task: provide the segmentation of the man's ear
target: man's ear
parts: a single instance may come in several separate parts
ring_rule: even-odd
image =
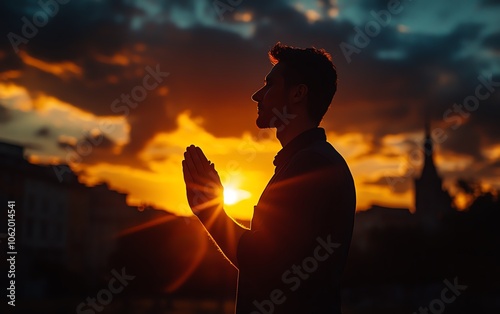
[[[291,102],[294,103],[301,103],[299,102],[307,101],[308,89],[308,87],[304,84],[298,84],[292,88],[292,91],[290,96],[291,98]]]

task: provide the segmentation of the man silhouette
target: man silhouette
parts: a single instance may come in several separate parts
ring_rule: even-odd
[[[307,313],[340,313],[340,280],[351,241],[355,208],[355,189],[350,171],[342,156],[327,142],[324,129],[318,127],[334,96],[337,86],[337,74],[329,54],[322,49],[310,48],[304,49],[287,46],[278,42],[269,52],[270,61],[274,66],[265,79],[265,85],[252,96],[258,107],[258,115],[256,123],[259,128],[276,128],[276,135],[283,147],[274,158],[275,172],[255,207],[250,229],[243,227],[226,215],[223,209],[222,186],[214,165],[205,156],[200,148],[192,145],[186,150],[182,164],[189,205],[224,255],[239,271],[236,314]]]

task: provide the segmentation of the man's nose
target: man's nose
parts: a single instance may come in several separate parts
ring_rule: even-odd
[[[256,102],[260,102],[261,98],[261,94],[262,88],[260,89],[254,93],[251,97],[252,100]]]

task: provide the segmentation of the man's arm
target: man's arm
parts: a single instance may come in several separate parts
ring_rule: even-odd
[[[185,159],[182,162],[184,178],[186,185],[186,189],[188,202],[194,214],[198,217],[213,240],[229,261],[236,267],[238,267],[236,255],[238,243],[242,234],[248,230],[236,222],[226,214],[223,208],[223,188],[218,174],[213,164],[209,162],[199,147],[191,145],[184,154]]]

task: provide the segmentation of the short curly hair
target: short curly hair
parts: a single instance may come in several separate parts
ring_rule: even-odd
[[[305,84],[308,88],[308,112],[313,121],[319,125],[330,105],[337,88],[337,75],[336,68],[332,61],[331,55],[323,49],[311,48],[299,48],[288,46],[278,42],[268,52],[269,58],[272,64],[275,65],[280,62],[285,64],[285,70],[284,74],[285,84],[288,87],[299,84]]]

